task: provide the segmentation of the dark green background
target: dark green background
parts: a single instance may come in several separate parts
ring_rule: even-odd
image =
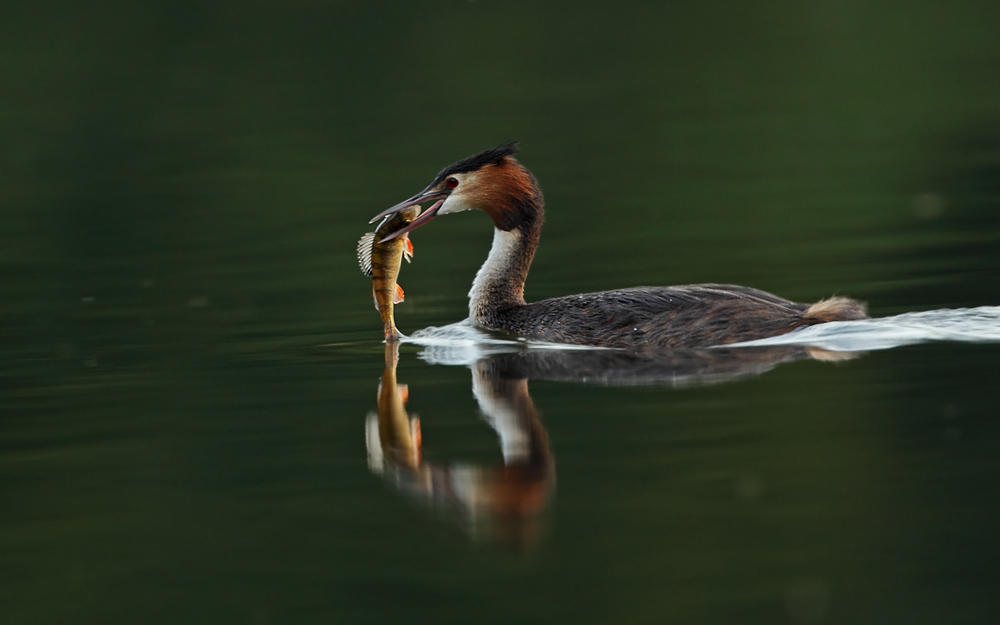
[[[362,428],[383,366],[378,321],[353,249],[374,213],[417,192],[447,163],[510,138],[522,141],[522,160],[540,178],[549,206],[545,236],[526,290],[529,299],[622,286],[710,281],[748,284],[805,302],[838,293],[866,299],[874,314],[1000,303],[1000,7],[994,2],[829,3],[297,2],[24,3],[4,7],[0,30],[0,223],[0,609],[4,623],[339,623],[430,622],[725,623],[994,623],[999,618],[1000,480],[996,347],[935,345],[881,352],[841,365],[802,362],[733,384],[690,389],[626,389],[539,382],[531,386],[552,440],[559,480],[542,537],[529,552],[472,542],[454,524],[400,497],[368,472]],[[460,320],[467,314],[465,294],[492,236],[485,215],[443,218],[413,235],[417,258],[400,276],[409,296],[396,315],[403,332]],[[426,452],[441,459],[498,462],[496,437],[477,417],[466,368],[426,365],[407,347],[398,372],[423,420]],[[814,614],[793,608],[803,596],[824,608]],[[762,487],[754,499],[738,495],[747,480]]]

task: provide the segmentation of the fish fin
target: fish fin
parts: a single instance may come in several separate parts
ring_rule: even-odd
[[[393,300],[393,304],[398,304],[404,302],[404,292],[401,286],[397,282]]]
[[[408,237],[404,239],[404,245],[403,256],[408,263],[411,262],[414,252],[412,241]]]
[[[404,404],[408,402],[409,395],[408,384],[397,384],[397,389],[400,399]]]
[[[380,312],[379,304],[374,287],[373,285],[373,290],[372,290],[374,305],[376,310]]]
[[[375,242],[375,233],[371,232],[363,235],[358,242],[357,253],[360,267],[362,272],[368,277],[372,277],[373,273],[372,264],[372,249]]]

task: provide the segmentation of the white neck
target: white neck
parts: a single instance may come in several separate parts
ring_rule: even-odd
[[[475,322],[480,321],[483,314],[491,304],[496,304],[498,300],[505,299],[509,296],[512,261],[519,252],[518,247],[522,234],[517,230],[505,231],[495,228],[493,242],[488,257],[476,275],[469,293],[470,303],[470,318]],[[522,293],[515,294],[520,298]]]

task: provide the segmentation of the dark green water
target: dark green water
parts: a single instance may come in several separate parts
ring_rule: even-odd
[[[528,383],[555,460],[555,487],[518,540],[449,509],[415,501],[370,471],[364,428],[385,365],[379,320],[353,250],[371,215],[421,189],[443,165],[512,137],[522,141],[522,161],[540,178],[548,203],[546,230],[527,288],[528,299],[632,285],[716,282],[747,284],[806,302],[837,293],[868,300],[872,314],[1000,304],[1000,13],[997,3],[730,3],[697,5],[482,2],[41,4],[6,7],[0,32],[0,435],[0,621],[7,623],[536,623],[995,623],[1000,616],[1000,432],[997,345],[930,344],[877,352],[844,362],[788,362],[765,373],[711,385],[618,387],[540,380]],[[466,214],[438,220],[413,235],[417,258],[400,276],[409,296],[396,315],[404,333],[465,318],[466,292],[492,237],[485,215]],[[503,463],[496,434],[479,416],[468,366],[429,365],[404,345],[397,374],[421,420],[425,461],[485,466]]]

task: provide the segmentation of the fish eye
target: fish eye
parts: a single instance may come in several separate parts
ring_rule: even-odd
[[[457,187],[459,183],[458,179],[454,177],[448,177],[445,182],[446,185],[449,189],[453,189]]]

